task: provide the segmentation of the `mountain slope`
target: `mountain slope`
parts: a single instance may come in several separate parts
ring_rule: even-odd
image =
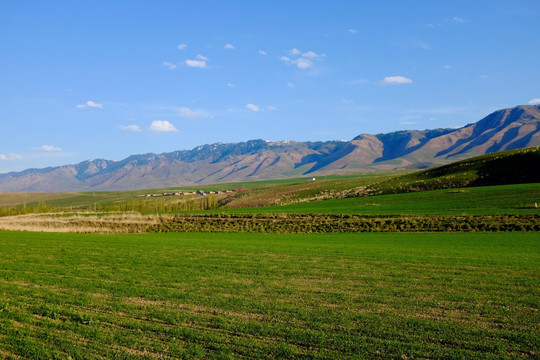
[[[540,147],[532,147],[524,149],[510,150],[483,155],[428,169],[389,178],[374,185],[370,188],[375,194],[389,193],[410,192],[439,189],[513,184],[534,183],[540,182]]]
[[[374,135],[362,134],[349,141],[303,142],[288,141],[274,142],[255,140],[233,144],[221,143],[199,146],[191,150],[177,151],[169,153],[134,155],[120,161],[113,161],[100,159],[85,161],[78,164],[44,169],[32,169],[0,175],[0,192],[10,192],[124,190],[265,179],[310,175],[410,168],[427,168],[497,151],[540,146],[540,105],[518,107],[496,111],[477,122],[458,129],[413,130]]]

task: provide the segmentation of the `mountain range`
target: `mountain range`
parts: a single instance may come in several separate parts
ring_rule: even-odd
[[[506,150],[540,146],[540,105],[528,105],[495,111],[479,121],[457,129],[411,130],[374,135],[362,134],[349,141],[323,141],[312,142],[251,140],[239,143],[219,143],[199,146],[191,150],[175,151],[171,153],[134,155],[120,161],[99,159],[86,161],[76,164],[0,174],[0,192],[55,192],[109,190],[126,190],[171,187],[226,182],[246,181],[329,174],[342,174],[384,170],[428,168],[483,154]]]

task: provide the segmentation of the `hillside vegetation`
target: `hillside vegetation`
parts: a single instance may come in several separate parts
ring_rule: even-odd
[[[393,193],[467,187],[530,183],[540,182],[540,147],[506,151],[476,157],[469,159],[430,169],[400,176],[387,178],[369,188],[379,193]]]

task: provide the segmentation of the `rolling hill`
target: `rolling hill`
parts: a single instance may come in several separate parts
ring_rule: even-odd
[[[101,159],[84,161],[78,164],[0,174],[0,192],[46,192],[112,190],[126,190],[252,180],[285,178],[305,175],[340,174],[368,171],[429,168],[476,156],[504,150],[518,149],[540,145],[540,105],[516,107],[497,111],[476,122],[458,129],[412,130],[373,135],[362,134],[349,141],[304,142],[288,141],[273,142],[256,140],[232,144],[221,143],[199,146],[193,149],[160,154],[134,155],[120,161],[114,161]]]

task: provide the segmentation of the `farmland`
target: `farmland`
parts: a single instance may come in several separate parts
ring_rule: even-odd
[[[294,235],[290,234],[219,234],[195,233],[108,235],[0,232],[0,355],[10,359],[77,358],[99,359],[212,358],[433,358],[537,358],[540,351],[540,279],[538,269],[540,250],[537,233],[440,233],[389,234],[375,233]]]
[[[223,208],[185,212],[117,213],[82,212],[36,213],[16,216],[0,217],[0,229],[13,230],[78,232],[85,233],[95,232],[114,233],[158,231],[187,231],[314,232],[397,231],[537,231],[540,226],[540,209],[533,204],[540,201],[540,183],[449,189],[359,197],[293,203],[289,205],[246,208]],[[165,210],[167,206],[161,197],[160,202],[150,202]]]
[[[311,181],[291,179],[205,186],[198,195],[162,196],[181,189],[159,189],[122,192],[0,194],[0,230],[0,242],[0,359],[173,359],[292,358],[317,359],[414,359],[421,358],[490,359],[538,358],[540,353],[540,208],[540,181],[537,165],[526,167],[524,163],[540,153],[538,149],[485,156],[431,170],[332,176]],[[213,194],[223,189],[240,189],[234,193]],[[140,197],[151,192],[161,197]]]
[[[416,214],[506,214],[531,214],[538,213],[538,209],[533,205],[540,202],[540,182],[530,184],[522,184],[435,190],[348,198],[340,199],[331,199],[320,201],[300,202],[288,205],[233,209],[219,209],[226,213],[298,213],[383,215]]]

